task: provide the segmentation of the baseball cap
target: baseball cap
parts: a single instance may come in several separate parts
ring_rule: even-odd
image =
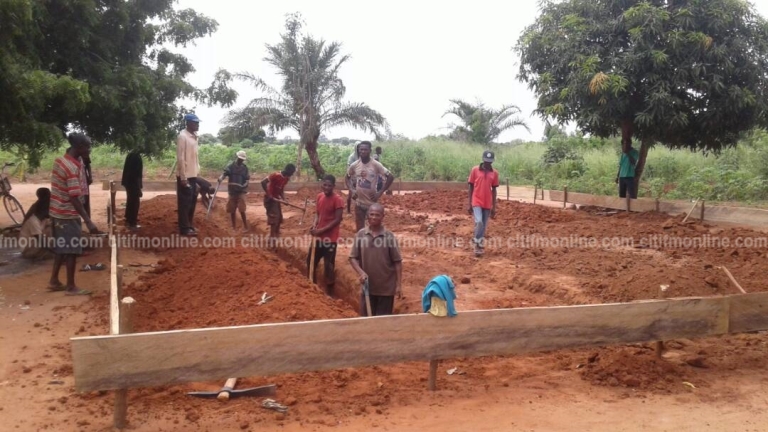
[[[488,162],[490,163],[494,162],[495,159],[494,152],[490,151],[491,150],[486,150],[485,152],[484,150],[483,156],[482,158],[484,162]]]
[[[246,152],[241,150],[236,153],[237,158],[245,161],[246,159]]]
[[[193,113],[189,113],[184,116],[184,120],[188,122],[195,122],[199,123],[200,121],[200,119]]]

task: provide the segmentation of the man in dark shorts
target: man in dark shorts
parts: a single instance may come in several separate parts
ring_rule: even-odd
[[[49,211],[52,223],[52,231],[54,242],[53,251],[55,255],[51,277],[48,289],[52,291],[64,291],[68,295],[91,295],[90,291],[78,288],[75,283],[76,262],[77,256],[82,254],[82,222],[83,220],[91,233],[99,233],[98,229],[91,220],[83,205],[83,187],[81,180],[83,166],[80,162],[81,158],[86,158],[90,155],[91,142],[88,137],[80,133],[72,133],[67,137],[70,145],[64,156],[55,159],[51,176],[51,193]],[[66,285],[61,284],[58,276],[63,263],[66,269]]]
[[[367,214],[368,226],[357,233],[349,258],[352,267],[359,276],[361,285],[368,281],[372,316],[391,315],[394,309],[394,297],[402,298],[402,258],[396,238],[392,232],[383,227],[384,209],[380,203],[374,203],[369,208]],[[361,291],[360,308],[360,316],[367,316],[365,294]]]
[[[285,201],[284,192],[284,188],[296,170],[294,164],[287,164],[282,172],[276,172],[261,181],[261,185],[265,192],[264,205],[267,214],[268,224],[270,227],[269,241],[271,246],[273,241],[279,237],[280,233],[280,226],[283,220],[281,208],[280,200]]]
[[[244,163],[246,159],[246,152],[241,150],[237,152],[237,158],[225,168],[223,173],[219,178],[219,182],[223,181],[224,177],[228,177],[228,200],[226,210],[230,215],[233,230],[236,230],[236,211],[240,212],[241,217],[243,224],[243,232],[248,233],[248,228],[245,211],[246,207],[245,196],[247,192],[249,177],[249,172],[247,167]]]
[[[324,277],[326,285],[325,290],[329,296],[333,296],[335,280],[335,260],[338,240],[340,232],[340,225],[343,217],[344,201],[334,190],[336,182],[335,176],[326,174],[321,185],[323,191],[316,197],[316,215],[309,233],[313,236],[315,250],[314,263],[315,270],[321,258],[324,260]],[[311,249],[307,259],[308,270],[310,269]],[[315,283],[315,274],[310,274],[310,279]]]
[[[371,204],[378,202],[380,196],[388,190],[394,180],[394,178],[387,168],[382,165],[371,157],[371,143],[367,141],[363,141],[358,146],[359,159],[349,166],[346,177],[348,186],[353,199],[356,200],[355,216],[356,228],[358,231],[364,227],[366,218],[366,213]],[[379,176],[385,177],[386,181],[381,190],[377,191],[377,184]]]

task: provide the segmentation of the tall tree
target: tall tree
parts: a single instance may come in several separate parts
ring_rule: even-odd
[[[225,120],[228,127],[245,136],[252,135],[254,130],[267,126],[271,135],[286,129],[296,130],[300,136],[296,167],[301,168],[302,149],[306,149],[312,167],[319,179],[325,174],[317,153],[318,138],[323,131],[336,126],[347,125],[372,133],[379,139],[388,127],[385,118],[379,113],[363,103],[343,102],[346,89],[338,74],[340,67],[349,60],[349,55],[341,55],[341,44],[337,42],[327,43],[323,40],[301,33],[303,23],[298,13],[287,16],[286,32],[281,35],[281,41],[274,45],[267,45],[268,53],[264,60],[275,67],[282,80],[281,88],[275,89],[248,72],[236,76],[250,83],[262,91],[263,96],[251,100],[247,106],[230,111]]]
[[[735,144],[741,132],[766,124],[768,80],[768,26],[748,2],[736,0],[568,0],[560,2],[544,1],[537,21],[523,32],[515,48],[522,57],[518,78],[527,83],[538,97],[538,113],[546,119],[553,118],[560,122],[575,122],[583,132],[602,137],[620,134],[623,141],[638,139],[642,142],[635,181],[639,183],[649,148],[657,141],[668,147],[716,151]]]
[[[173,10],[174,0],[126,1],[61,0],[53,1],[15,0],[0,1],[0,148],[20,147],[30,158],[30,165],[37,166],[42,150],[59,146],[68,128],[82,129],[97,141],[114,143],[123,150],[139,149],[152,153],[167,147],[180,124],[180,113],[187,110],[176,101],[187,99],[206,104],[219,103],[230,106],[237,94],[226,86],[227,73],[221,71],[209,89],[196,89],[184,79],[195,69],[186,58],[169,50],[168,46],[186,46],[198,38],[212,34],[216,30],[217,22],[190,9]]]
[[[453,106],[444,113],[443,117],[450,115],[457,116],[461,124],[451,126],[453,129],[449,136],[453,139],[479,143],[491,143],[506,130],[521,126],[528,130],[528,126],[522,118],[515,115],[520,113],[520,109],[514,105],[505,105],[498,109],[487,108],[482,102],[472,104],[459,99],[449,100]]]

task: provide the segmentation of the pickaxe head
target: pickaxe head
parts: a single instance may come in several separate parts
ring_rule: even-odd
[[[309,199],[307,197],[305,200],[302,217],[300,221],[300,225],[303,225],[303,223],[306,213]]]

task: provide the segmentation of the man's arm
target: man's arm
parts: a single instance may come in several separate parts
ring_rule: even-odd
[[[351,265],[359,277],[359,281],[362,285],[368,277],[364,271],[361,266],[360,255],[360,246],[359,242],[361,241],[360,237],[356,236],[351,250],[350,252],[349,261]]]
[[[469,187],[468,191],[469,191],[468,195],[469,201],[468,206],[469,212],[471,215],[472,211],[472,200],[474,189],[474,185],[471,183],[469,183]]]
[[[493,186],[495,187],[492,187],[492,202],[491,217],[494,218],[496,213],[497,203],[497,187]]]
[[[267,186],[269,182],[269,178],[267,177],[266,177],[261,181],[261,185],[265,193],[267,198],[271,199],[272,198],[269,194],[268,188]]]
[[[98,229],[92,221],[85,210],[82,203],[79,198],[79,195],[74,197],[70,197],[70,201],[75,209],[81,217],[85,223],[87,227],[91,233],[98,233]]]
[[[185,156],[186,156],[187,146],[186,140],[182,134],[179,134],[177,141],[177,175],[180,179],[182,186],[187,187],[186,161]]]
[[[387,191],[393,183],[394,181],[394,176],[390,173],[392,172],[387,172],[386,176],[386,180],[381,191],[377,193],[377,199]]]

